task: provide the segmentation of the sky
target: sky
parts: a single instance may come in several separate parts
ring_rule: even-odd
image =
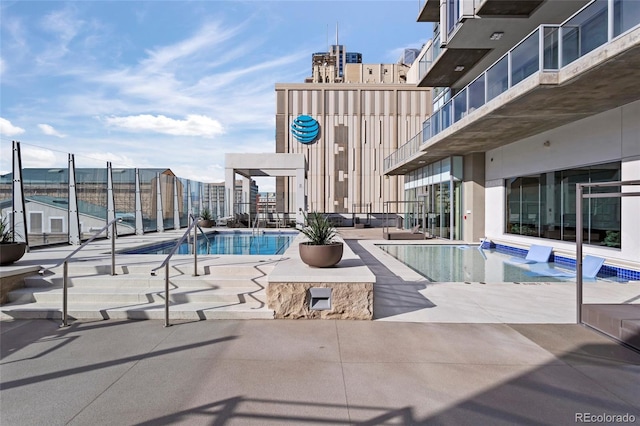
[[[103,167],[111,160],[113,167],[170,168],[177,176],[204,182],[224,181],[224,153],[275,153],[275,83],[302,83],[311,73],[311,55],[335,44],[337,27],[339,40],[349,51],[362,53],[364,63],[396,63],[405,48],[420,48],[431,36],[430,24],[416,22],[421,0],[353,1],[71,1],[0,1],[0,173],[11,172],[11,141],[20,140],[24,167],[67,167],[67,153],[75,154],[76,167]],[[273,179],[257,179],[261,191],[273,191]]]

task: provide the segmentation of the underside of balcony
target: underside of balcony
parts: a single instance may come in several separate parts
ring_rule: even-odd
[[[527,17],[533,13],[543,2],[545,0],[514,0],[510,1],[498,0],[486,0],[481,3],[476,12],[478,16],[496,16],[519,17]]]

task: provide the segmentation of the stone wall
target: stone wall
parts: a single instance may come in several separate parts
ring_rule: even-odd
[[[268,308],[275,310],[275,319],[344,319],[367,320],[373,319],[373,283],[339,283],[333,282],[329,283],[317,282],[270,282],[266,290]],[[332,288],[331,301],[331,308],[327,310],[310,310],[310,288],[328,288]]]

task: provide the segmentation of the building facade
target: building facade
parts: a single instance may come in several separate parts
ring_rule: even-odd
[[[286,84],[276,84],[276,153],[304,153],[308,164],[307,206],[309,210],[334,213],[384,212],[384,201],[402,199],[404,182],[402,176],[384,176],[382,160],[423,127],[422,123],[431,113],[431,100],[430,89],[406,84],[375,84],[353,83],[319,84],[312,83]],[[294,180],[286,177],[278,177],[276,183],[277,207],[279,211],[293,211]],[[290,128],[303,115],[318,124],[316,137],[307,142],[301,142]]]
[[[338,83],[344,81],[344,75],[346,64],[357,64],[362,63],[362,54],[357,52],[347,52],[344,45],[335,44],[330,46],[329,52],[317,52],[312,55],[312,70],[311,77],[306,79],[306,83]]]
[[[581,231],[588,252],[621,264],[638,267],[640,247],[639,197],[610,197],[585,200],[583,212],[576,212],[576,184],[640,180],[640,86],[637,79],[640,66],[640,2],[629,0],[507,2],[446,0],[443,8],[440,1],[426,0],[417,20],[436,23],[433,42],[426,44],[417,63],[420,86],[434,86],[433,113],[423,124],[422,129],[384,160],[385,175],[403,176],[406,199],[423,199],[428,218],[433,220],[433,231],[439,236],[476,242],[483,237],[506,244],[525,246],[546,241],[558,251],[575,251],[576,234]],[[585,229],[576,230],[576,217],[581,214]],[[620,192],[616,187],[601,191]]]

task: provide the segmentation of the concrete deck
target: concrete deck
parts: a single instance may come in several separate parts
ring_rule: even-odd
[[[59,328],[60,321],[42,320],[0,321],[0,421],[1,425],[214,424],[219,425],[346,424],[449,424],[453,425],[574,424],[578,415],[630,415],[640,422],[640,354],[586,327],[572,324],[513,324],[508,321],[515,318],[525,322],[574,320],[573,312],[565,312],[575,301],[563,299],[562,290],[573,295],[573,285],[563,282],[564,287],[431,283],[375,246],[384,242],[381,229],[340,229],[341,236],[376,276],[374,303],[377,321],[325,320],[321,321],[263,320],[172,321],[173,326],[166,329],[161,321],[100,320],[71,322],[69,327]],[[52,264],[72,248],[65,247],[32,252],[16,268],[31,268],[39,264]],[[93,262],[104,262],[110,256],[97,247],[90,251]],[[167,238],[166,234],[144,236],[144,240]],[[149,260],[140,255],[140,263],[146,270]],[[560,297],[558,304],[540,303]],[[433,240],[418,243],[436,244]]]
[[[161,321],[115,321],[75,322],[68,328],[58,328],[58,322],[34,320],[0,323],[1,351],[1,412],[3,425],[122,425],[127,424],[302,425],[447,424],[454,425],[573,424],[580,414],[633,415],[637,423],[640,417],[640,355],[580,325],[435,324],[364,321],[227,320],[190,322],[164,328]]]
[[[267,265],[277,267],[265,280],[284,279],[282,274],[309,280],[321,275],[324,282],[359,281],[371,282],[370,271],[375,275],[373,311],[375,320],[392,321],[470,323],[559,323],[572,324],[576,322],[575,282],[509,283],[432,283],[410,268],[378,248],[376,244],[457,244],[462,242],[440,240],[400,241],[383,240],[383,228],[339,228],[340,236],[349,246],[342,267],[323,269],[304,268],[296,261],[293,247],[283,256],[217,256],[199,257],[199,268],[230,267],[247,267],[264,269]],[[632,304],[640,309],[640,281],[623,283],[588,283],[584,289],[584,303],[612,304],[617,303]],[[0,274],[38,269],[37,265],[51,265],[76,248],[71,245],[37,250],[26,254],[22,260],[14,265],[0,268]],[[77,260],[70,264],[70,275],[83,266],[95,263],[107,269],[110,261],[109,241],[98,241],[83,250],[81,262]],[[148,278],[147,271],[159,265],[164,257],[156,255],[118,255],[115,262],[131,271],[142,268]],[[184,231],[170,231],[139,236],[129,236],[117,240],[118,249],[174,238]],[[179,254],[172,263],[178,269],[188,272],[194,258]],[[158,319],[162,318],[163,305],[157,304]],[[162,277],[158,276],[158,289],[163,290]],[[181,304],[180,308],[189,310],[189,304]],[[209,276],[216,280],[215,274]]]

